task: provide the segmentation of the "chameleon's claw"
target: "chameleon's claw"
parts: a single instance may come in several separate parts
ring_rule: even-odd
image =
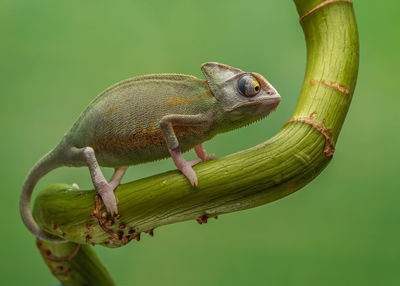
[[[184,174],[191,184],[192,186],[196,187],[198,184],[198,180],[197,176],[190,163],[191,162],[186,162],[186,165],[181,168],[180,171]]]
[[[216,155],[214,154],[209,154],[208,156],[207,154],[205,161],[213,160],[216,159]]]
[[[106,185],[104,185],[99,191],[98,189],[98,194],[100,195],[107,210],[111,215],[117,214],[118,213],[117,202],[114,192],[113,188],[108,184]]]
[[[187,162],[187,164],[191,167],[197,165],[197,164],[202,162],[203,161],[199,158],[195,158],[197,159],[193,159]]]

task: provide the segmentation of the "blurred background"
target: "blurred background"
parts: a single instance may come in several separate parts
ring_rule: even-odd
[[[202,77],[200,66],[205,61],[218,61],[249,71],[256,71],[267,77],[284,98],[277,111],[265,120],[246,128],[218,136],[205,144],[208,151],[222,156],[251,147],[272,137],[289,118],[294,110],[302,84],[306,58],[305,44],[294,2],[257,0],[251,2],[219,0],[143,1],[44,1],[0,0],[0,151],[2,187],[0,209],[2,224],[0,250],[1,285],[48,285],[57,284],[38,252],[33,236],[25,229],[19,217],[18,200],[23,180],[34,163],[60,140],[90,101],[105,88],[123,79],[149,73],[183,73]],[[156,230],[154,239],[146,236],[138,243],[134,241],[125,247],[117,249],[107,249],[97,245],[95,249],[119,285],[400,285],[400,221],[399,206],[400,200],[399,163],[400,131],[398,86],[400,75],[399,1],[353,0],[358,23],[361,45],[359,78],[353,101],[337,145],[334,159],[321,175],[303,189],[290,196],[265,206],[222,216],[202,226],[193,221],[170,225]],[[62,168],[51,173],[40,182],[35,192],[51,183],[77,183],[83,188],[92,188],[88,170]],[[171,160],[130,167],[123,183],[175,168]],[[112,170],[104,170],[109,177]]]

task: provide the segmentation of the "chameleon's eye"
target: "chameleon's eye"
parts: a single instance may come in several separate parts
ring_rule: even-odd
[[[246,97],[252,97],[258,94],[261,88],[259,83],[256,78],[250,75],[247,74],[243,76],[238,80],[238,88],[241,94]]]

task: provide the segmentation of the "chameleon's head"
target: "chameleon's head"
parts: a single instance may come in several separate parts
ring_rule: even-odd
[[[203,63],[201,69],[206,78],[211,91],[215,97],[220,103],[224,110],[224,116],[234,124],[233,129],[253,122],[266,116],[276,108],[280,102],[281,98],[275,89],[264,77],[257,73],[245,72],[239,69],[223,64],[213,62]]]

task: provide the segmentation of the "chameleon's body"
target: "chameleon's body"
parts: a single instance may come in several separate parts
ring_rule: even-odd
[[[216,135],[217,130],[213,129],[213,117],[222,112],[218,110],[215,97],[211,93],[205,81],[191,76],[174,74],[165,74],[163,75],[148,75],[125,80],[109,88],[96,98],[84,112],[67,135],[66,141],[73,146],[80,147],[90,146],[95,150],[97,160],[101,166],[112,167],[131,165],[152,161],[170,156],[160,125],[160,121],[165,115],[176,114],[194,115],[199,114],[210,114],[209,123],[195,126],[176,126],[174,130],[179,142],[180,148],[184,152]]]
[[[94,185],[109,212],[117,214],[117,204],[113,191],[119,184],[128,166],[172,156],[175,164],[194,187],[199,183],[192,165],[214,158],[207,155],[201,143],[210,139],[217,134],[241,127],[266,116],[278,106],[281,97],[272,86],[260,74],[248,73],[226,65],[215,63],[202,64],[202,70],[207,80],[201,80],[191,76],[172,74],[149,75],[125,80],[111,87],[96,97],[82,114],[69,132],[64,136],[59,145],[41,159],[33,168],[25,181],[21,195],[20,204],[21,215],[25,224],[32,233],[42,240],[63,242],[63,240],[44,232],[33,219],[30,208],[30,200],[33,189],[38,180],[53,169],[63,166],[88,166]],[[115,173],[108,183],[98,166],[115,167]],[[194,148],[199,158],[187,162],[182,156],[182,152]]]

